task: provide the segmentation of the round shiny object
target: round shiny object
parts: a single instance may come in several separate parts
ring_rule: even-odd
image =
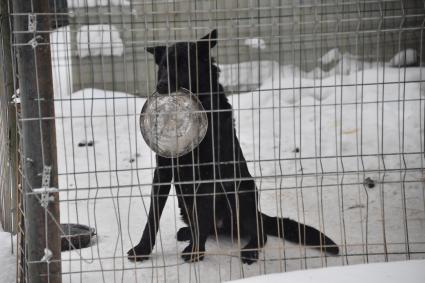
[[[195,95],[186,90],[178,90],[180,91],[166,95],[160,95],[156,93],[148,98],[142,109],[140,117],[140,126],[142,135],[145,141],[151,149],[159,155],[164,157],[173,158],[178,157],[190,152],[199,145],[205,136],[208,128],[208,121],[206,113],[202,105]]]

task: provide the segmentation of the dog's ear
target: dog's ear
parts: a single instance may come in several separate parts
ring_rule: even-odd
[[[146,51],[154,55],[155,63],[158,64],[159,64],[166,51],[166,46],[156,46],[154,47],[146,47]]]
[[[198,49],[202,54],[202,51],[207,52],[209,52],[209,48],[210,49],[216,46],[217,42],[217,29],[215,29],[210,33],[208,34],[203,37],[197,42]]]

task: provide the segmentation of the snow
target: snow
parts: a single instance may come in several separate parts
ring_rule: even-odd
[[[83,26],[78,30],[76,38],[77,38],[78,55],[81,57],[94,56],[121,56],[124,51],[124,46],[121,38],[119,32],[116,27],[112,25],[105,25],[87,25]]]
[[[416,65],[418,62],[418,55],[416,50],[412,49],[407,49],[401,51],[394,55],[394,57],[389,61],[389,65],[393,67],[402,67]]]
[[[256,181],[260,191],[260,209],[268,214],[289,217],[321,229],[338,243],[347,245],[341,252],[341,256],[322,257],[320,252],[270,237],[258,263],[249,266],[240,264],[237,240],[224,237],[208,240],[205,261],[188,265],[181,260],[179,254],[186,244],[175,241],[175,234],[183,224],[179,218],[174,190],[169,198],[161,220],[157,244],[149,261],[133,263],[126,259],[126,251],[138,242],[145,224],[149,206],[152,175],[155,164],[152,152],[144,142],[139,131],[139,113],[145,100],[128,94],[95,89],[84,89],[56,101],[57,131],[61,197],[61,222],[66,223],[80,223],[95,227],[98,235],[94,245],[80,251],[62,252],[64,282],[78,281],[81,275],[85,282],[102,280],[106,282],[161,281],[193,281],[218,282],[269,273],[356,263],[384,261],[384,237],[389,260],[404,260],[407,247],[403,244],[408,234],[410,251],[423,252],[425,229],[422,162],[423,110],[417,101],[424,98],[420,91],[420,68],[396,69],[377,64],[365,65],[347,74],[331,70],[319,78],[312,72],[306,73],[292,66],[279,66],[275,61],[252,63],[269,75],[256,79],[249,75],[249,63],[238,76],[241,83],[257,82],[257,90],[228,96],[234,108],[237,132],[252,175],[260,178]],[[377,183],[374,189],[367,189],[361,185],[367,176]],[[80,140],[93,140],[93,146],[77,147]],[[225,77],[221,81],[234,84],[236,79]],[[229,66],[222,76],[236,70],[235,66]],[[398,172],[400,168],[412,169],[402,173]],[[381,171],[384,165],[387,170],[384,175]]]
[[[334,48],[326,52],[322,57],[318,59],[318,62],[332,67],[327,73],[318,67],[311,72],[310,76],[317,78],[325,77],[335,75],[348,75],[354,72],[359,71],[364,69],[368,69],[372,68],[373,64],[365,61],[359,61],[358,57],[347,52],[343,53],[342,54],[338,48]]]
[[[12,249],[12,242],[15,242],[16,237],[11,238],[11,234],[3,231],[0,224],[0,265],[1,283],[16,283],[16,249]],[[12,254],[12,250],[15,252]]]
[[[313,85],[317,86],[316,91],[320,85],[320,79],[327,81],[327,88],[342,78],[351,80],[356,72],[364,70],[375,70],[383,67],[375,63],[360,62],[357,57],[348,53],[340,54],[336,57],[334,57],[336,61],[331,61],[331,55],[325,53],[323,61],[329,61],[334,63],[333,67],[329,71],[325,71],[319,68],[319,67],[309,72],[305,72],[294,66],[290,65],[279,65],[278,62],[269,60],[243,62],[239,64],[220,64],[220,76],[219,81],[228,91],[235,92],[245,92],[260,89],[265,90],[273,84],[273,88],[282,88],[292,92],[291,88],[304,87],[311,87],[312,89],[305,91],[309,92],[313,89]],[[292,99],[292,95],[288,96],[284,94],[283,99]],[[334,55],[338,51],[329,51]]]
[[[331,49],[318,60],[324,64],[329,64],[336,61],[339,61],[342,56],[338,48],[335,48]]]
[[[129,6],[130,2],[127,0],[67,0],[69,9],[70,8],[80,8],[89,7],[108,6],[110,5],[115,6]]]
[[[338,48],[333,48],[324,54],[318,61],[325,65],[333,64],[337,64],[334,68],[334,74],[343,74],[347,75],[353,71],[361,70],[362,65],[366,62],[359,62],[358,57],[348,53],[341,53]],[[403,67],[415,65],[418,63],[418,55],[416,49],[407,49],[399,52],[395,54],[388,64],[392,67]]]
[[[253,61],[249,62],[243,62],[239,64],[220,64],[220,77],[219,79],[221,84],[230,90],[241,91],[248,91],[258,89],[261,85],[267,78],[271,78],[279,73],[280,68],[278,63],[273,61]]]
[[[264,49],[266,48],[266,44],[264,40],[265,39],[257,38],[246,38],[244,42],[245,45],[250,47],[253,48],[260,49]]]
[[[334,267],[323,269],[316,269],[305,271],[301,271],[275,274],[253,277],[246,279],[231,281],[234,283],[276,283],[280,282],[295,283],[338,283],[342,282],[347,283],[376,283],[378,282],[393,283],[407,282],[412,283],[422,283],[425,277],[425,260],[414,260],[410,261],[385,263],[377,263],[366,265],[359,265],[340,267]]]
[[[70,45],[71,37],[69,25],[55,30],[50,34],[51,49],[52,71],[54,92],[61,95],[66,96],[72,94],[72,75],[71,44]]]

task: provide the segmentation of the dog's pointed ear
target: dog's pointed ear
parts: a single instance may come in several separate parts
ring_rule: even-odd
[[[218,35],[217,29],[215,29],[210,33],[208,34],[203,37],[197,42],[198,50],[203,51],[207,51],[208,53],[209,49],[210,49],[216,46],[217,42],[217,33]]]
[[[162,58],[166,52],[166,46],[157,46],[153,47],[145,47],[146,51],[154,55],[155,63],[158,64],[159,64]]]

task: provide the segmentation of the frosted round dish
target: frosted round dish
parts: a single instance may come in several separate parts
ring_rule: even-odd
[[[142,109],[140,116],[140,127],[143,138],[150,148],[159,155],[164,157],[173,158],[181,156],[195,149],[201,142],[206,134],[208,126],[208,118],[202,105],[195,95],[186,90],[178,90],[180,91],[166,95],[160,95],[156,93],[149,97]]]

